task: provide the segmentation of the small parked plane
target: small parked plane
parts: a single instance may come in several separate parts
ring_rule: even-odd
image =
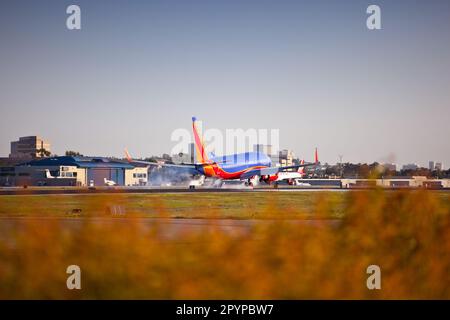
[[[46,177],[46,178],[50,179],[57,178],[57,177],[52,176],[49,170],[50,169],[45,169]]]
[[[117,183],[115,181],[106,179],[105,177],[104,179],[104,184],[107,186],[115,186]]]
[[[137,160],[133,160],[125,148],[125,154],[127,159],[131,164],[138,163],[156,167],[174,167],[182,169],[195,176],[211,177],[221,182],[224,180],[241,180],[246,181],[246,185],[255,185],[260,182],[264,182],[268,184],[278,179],[280,173],[292,173],[288,170],[317,165],[318,161],[316,148],[316,162],[312,163],[304,163],[288,166],[272,166],[271,160],[269,156],[261,152],[248,152],[237,154],[209,157],[206,155],[205,146],[196,126],[196,118],[192,117],[192,126],[197,157],[200,162],[195,164],[182,164],[178,165],[172,164],[164,164]],[[299,173],[295,173],[297,178]],[[196,187],[191,185],[190,187]]]

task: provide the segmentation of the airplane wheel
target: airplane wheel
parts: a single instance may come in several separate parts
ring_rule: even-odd
[[[189,185],[189,189],[193,190],[194,188],[195,190],[195,186],[191,185],[190,187]]]

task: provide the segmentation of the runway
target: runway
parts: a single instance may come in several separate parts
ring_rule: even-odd
[[[67,187],[52,187],[4,188],[0,188],[0,196],[5,195],[41,195],[78,194],[172,194],[226,193],[235,193],[244,192],[248,193],[257,192],[346,192],[366,190],[370,190],[374,188],[355,188],[347,189],[336,187],[297,187],[286,186],[277,188],[269,187],[261,187],[251,188],[253,187],[225,188],[202,188],[190,189],[183,187],[169,187],[165,188],[155,187],[103,187],[89,188]],[[408,190],[419,190],[422,188],[384,188],[385,191]],[[449,192],[450,188],[429,189],[433,191]]]
[[[250,187],[239,187],[233,188],[229,187],[223,188],[201,188],[191,189],[184,187],[168,187],[164,188],[158,187],[99,187],[91,188],[69,187],[32,187],[24,188],[14,187],[0,188],[0,195],[35,195],[68,194],[104,194],[125,193],[136,194],[140,193],[145,194],[155,194],[160,193],[164,194],[177,193],[225,193],[248,192],[283,192],[287,191],[292,192],[317,191],[348,191],[348,189],[342,189],[334,187],[298,187],[284,186],[279,188],[267,187],[258,187],[254,188]]]

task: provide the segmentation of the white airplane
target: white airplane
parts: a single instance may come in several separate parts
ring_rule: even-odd
[[[297,180],[295,179],[300,179],[304,177],[305,176],[304,167],[299,167],[297,171],[290,171],[292,172],[287,171],[283,172],[279,172],[277,175],[277,179],[274,181],[277,182],[287,180],[290,185],[297,185]],[[304,164],[304,160],[301,160],[301,164]]]
[[[107,186],[115,186],[117,183],[115,181],[106,179],[105,177],[104,179],[104,184]]]
[[[285,171],[279,172],[277,173],[277,177],[274,181],[275,183],[281,181],[287,180],[289,185],[295,185],[310,186],[310,184],[308,183],[303,183],[299,181],[298,180],[298,179],[302,179],[306,174],[304,170],[306,168],[303,166],[300,166],[297,171]],[[319,163],[318,156],[318,152],[316,147],[315,151],[314,158],[314,163],[317,164]],[[304,160],[301,160],[300,165],[304,165]]]

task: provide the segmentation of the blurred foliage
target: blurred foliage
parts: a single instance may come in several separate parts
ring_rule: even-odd
[[[0,229],[0,299],[99,299],[113,298],[128,299],[332,299],[450,299],[450,213],[449,196],[443,193],[426,191],[372,191],[345,192],[345,215],[339,220],[318,219],[329,216],[334,207],[333,201],[327,201],[328,193],[314,198],[313,223],[305,220],[264,220],[232,233],[222,225],[219,219],[209,219],[207,227],[191,230],[181,228],[174,234],[167,235],[164,231],[167,226],[163,219],[153,219],[151,223],[139,216],[115,219],[105,212],[103,223],[99,222],[100,217],[53,219],[16,219],[14,228]],[[368,290],[366,286],[366,268],[372,264],[380,265],[382,274],[382,290]],[[72,264],[81,266],[82,289],[69,291],[66,287],[66,267]],[[153,197],[153,207],[161,217],[167,216],[171,198]],[[273,215],[280,212],[279,198],[274,197],[273,201],[264,203],[266,211]],[[197,210],[206,210],[212,217],[220,215],[220,208],[216,207],[210,213],[207,206],[200,204]],[[99,196],[92,210],[102,207],[106,198]],[[70,219],[78,222],[72,224],[62,223]]]

